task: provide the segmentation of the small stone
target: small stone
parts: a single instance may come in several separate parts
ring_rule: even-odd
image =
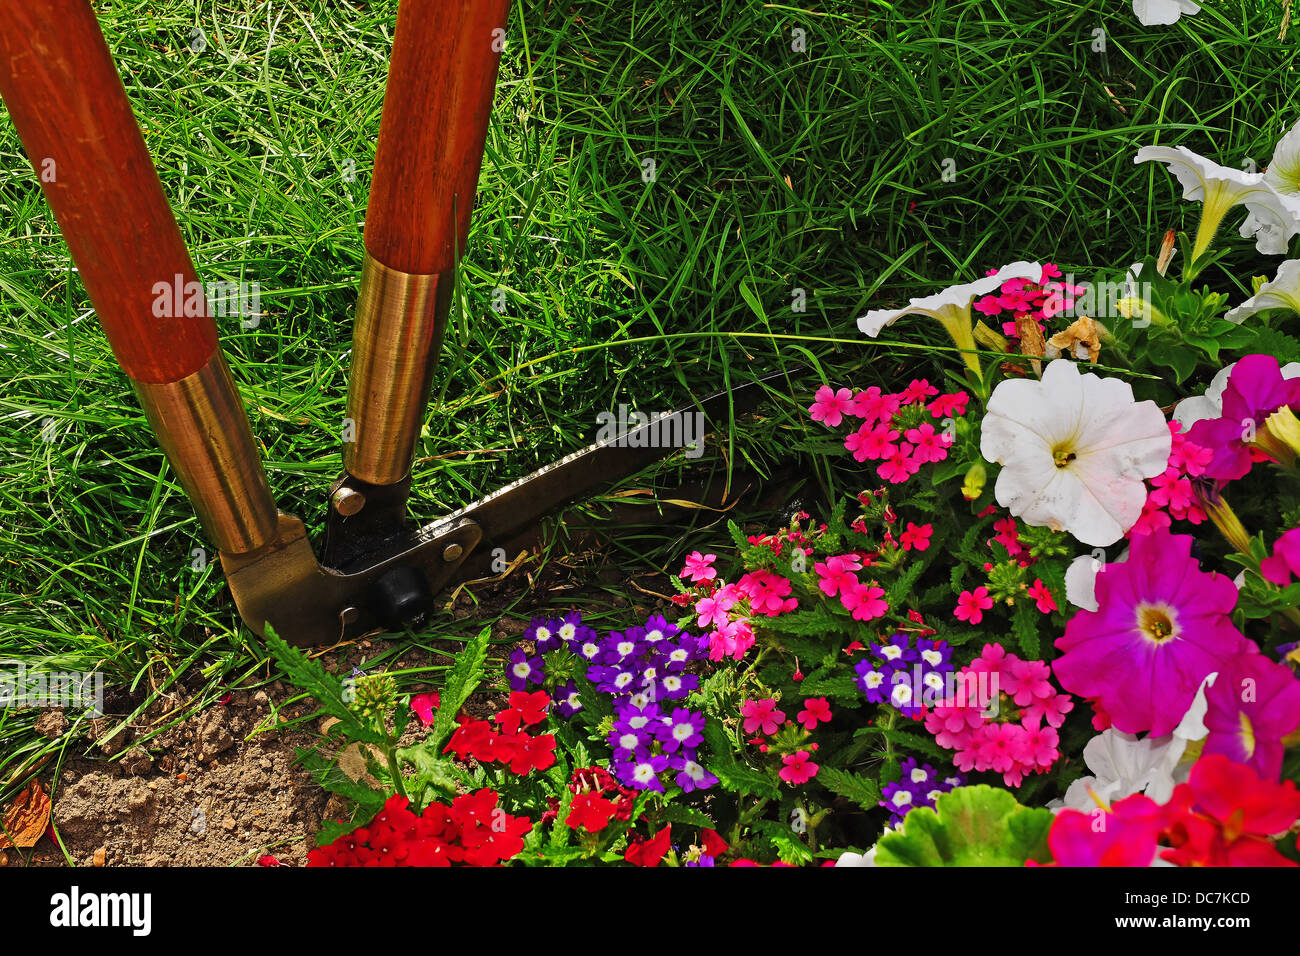
[[[92,861],[94,867],[103,867],[106,863],[106,848],[102,846],[94,851]]]
[[[236,828],[237,824],[236,819],[227,816],[222,822],[222,826],[226,831],[231,832]]]

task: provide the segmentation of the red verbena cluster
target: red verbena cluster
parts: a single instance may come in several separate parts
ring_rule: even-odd
[[[515,856],[524,848],[523,838],[532,828],[532,822],[525,817],[513,817],[497,806],[498,794],[488,788],[454,798],[450,806],[431,802],[419,816],[410,810],[407,798],[394,795],[368,824],[338,838],[331,844],[311,850],[308,855],[308,866],[448,866],[455,864],[474,866],[494,866]]]
[[[624,787],[604,768],[594,766],[574,769],[567,786],[574,795],[566,822],[572,828],[584,827],[591,832],[596,832],[608,824],[611,819],[625,822],[630,819],[638,793],[636,790]],[[541,823],[557,818],[559,810],[559,800],[555,797],[548,797],[548,809],[541,818]]]
[[[459,723],[444,751],[456,754],[463,759],[472,758],[482,763],[504,763],[515,774],[525,774],[533,770],[545,770],[555,763],[555,737],[551,734],[532,736],[523,729],[545,720],[550,701],[549,695],[544,691],[533,692],[515,691],[510,694],[510,706],[495,716],[492,721],[473,719],[463,714],[458,717]]]

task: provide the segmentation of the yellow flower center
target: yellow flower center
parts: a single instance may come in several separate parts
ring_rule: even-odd
[[[1058,469],[1063,469],[1076,459],[1076,454],[1068,444],[1062,444],[1055,447],[1052,452],[1055,465]]]
[[[1172,610],[1166,606],[1142,605],[1138,607],[1138,628],[1158,646],[1176,635],[1176,626],[1172,616]]]

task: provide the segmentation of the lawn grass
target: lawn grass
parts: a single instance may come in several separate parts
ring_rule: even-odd
[[[1131,163],[1141,144],[1186,145],[1229,164],[1267,163],[1272,143],[1298,116],[1295,35],[1279,41],[1277,5],[1224,0],[1170,27],[1142,28],[1122,0],[762,3],[751,0],[519,0],[513,10],[473,229],[416,471],[412,513],[429,520],[593,439],[597,413],[621,403],[659,410],[774,369],[813,366],[797,383],[894,384],[956,366],[930,324],[908,319],[867,345],[852,319],[1018,258],[1057,262],[1066,272],[1127,265],[1194,213],[1164,169]],[[223,344],[247,404],[279,505],[319,528],[323,488],[337,472],[362,228],[396,3],[109,0],[95,5],[201,277],[260,283],[265,314],[255,330],[223,319]],[[195,663],[207,682],[196,708],[247,673],[272,676],[259,642],[238,622],[213,555],[109,350],[8,118],[0,126],[0,658],[52,670],[103,670],[109,683],[161,691]],[[804,440],[801,408],[789,403],[734,431],[727,460],[768,468]],[[633,532],[610,556],[627,575],[677,568],[683,550],[726,537],[719,525],[692,537],[673,527]],[[0,710],[0,797],[39,754],[69,745],[35,736],[32,711]],[[855,477],[805,457],[811,489],[824,496],[850,491]],[[1248,243],[1205,278],[1239,294],[1248,280],[1232,276]],[[413,639],[463,638],[478,628],[439,619]],[[196,26],[208,40],[202,53],[186,47]]]

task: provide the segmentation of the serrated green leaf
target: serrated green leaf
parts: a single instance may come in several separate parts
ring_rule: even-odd
[[[819,770],[816,780],[832,792],[853,801],[866,810],[876,809],[881,799],[881,792],[877,782],[861,775],[823,765]]]
[[[761,820],[753,824],[753,829],[766,837],[776,849],[778,856],[783,862],[799,865],[810,863],[814,859],[811,850],[803,843],[798,834],[786,824],[768,820]]]
[[[448,675],[429,739],[429,746],[436,752],[450,736],[456,724],[456,718],[465,702],[481,682],[490,638],[491,626],[487,625],[456,655],[456,660]]]
[[[269,623],[266,627],[265,645],[293,685],[308,693],[320,704],[321,710],[339,721],[339,729],[349,740],[383,745],[386,741],[383,736],[355,716],[344,699],[342,679],[325,671],[320,662],[312,659],[280,638]]]

